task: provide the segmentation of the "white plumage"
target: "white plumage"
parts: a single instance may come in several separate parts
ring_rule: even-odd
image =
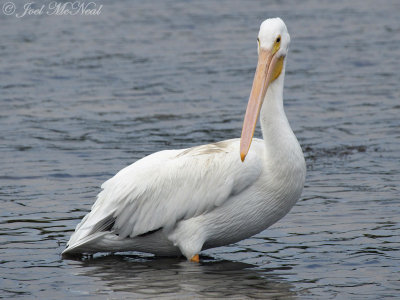
[[[63,254],[104,252],[131,251],[149,252],[158,255],[185,255],[189,260],[202,250],[233,243],[249,237],[263,230],[283,217],[297,201],[303,188],[305,177],[305,162],[300,146],[290,127],[283,109],[282,96],[286,56],[290,39],[285,25],[281,19],[267,19],[261,26],[259,36],[259,60],[247,110],[241,139],[234,139],[187,149],[161,151],[148,156],[123,169],[102,185],[102,190],[91,210],[76,228]],[[251,138],[259,114],[264,140]]]

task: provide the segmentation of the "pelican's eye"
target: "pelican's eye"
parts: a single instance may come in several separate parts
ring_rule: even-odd
[[[276,39],[273,46],[273,51],[272,51],[274,55],[280,48],[281,36],[279,35]]]

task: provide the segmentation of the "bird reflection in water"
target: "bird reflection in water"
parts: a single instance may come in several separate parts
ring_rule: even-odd
[[[144,298],[160,297],[175,298],[180,296],[201,298],[240,297],[262,298],[269,297],[291,299],[296,297],[293,286],[277,275],[274,269],[261,269],[257,266],[245,263],[223,260],[217,260],[204,256],[200,264],[191,264],[181,258],[158,258],[129,255],[109,255],[93,258],[78,260],[78,268],[73,268],[74,275],[94,277],[101,280],[101,285],[105,290],[97,289],[98,293],[103,295],[110,292],[117,292],[121,296]]]

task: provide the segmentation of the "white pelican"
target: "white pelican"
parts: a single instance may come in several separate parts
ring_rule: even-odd
[[[234,243],[258,233],[285,216],[300,197],[305,180],[306,169],[303,153],[286,117],[283,106],[283,93],[285,66],[290,39],[286,26],[280,18],[266,19],[261,25],[258,37],[258,62],[243,125],[241,139],[234,139],[186,149],[161,151],[143,158],[123,169],[112,178],[105,182],[91,211],[81,220],[62,254],[128,251],[146,252],[161,256],[184,255],[188,260],[199,261],[198,253],[202,250]],[[252,139],[259,114],[263,139]]]

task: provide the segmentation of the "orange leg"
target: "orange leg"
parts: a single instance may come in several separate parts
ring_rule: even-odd
[[[199,255],[197,254],[193,256],[190,260],[192,262],[194,262],[199,263],[200,259],[199,260]]]

